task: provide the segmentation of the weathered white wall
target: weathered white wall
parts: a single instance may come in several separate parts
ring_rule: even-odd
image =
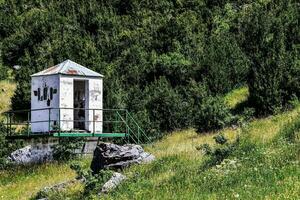
[[[101,78],[90,78],[89,81],[88,86],[89,90],[88,101],[88,105],[89,109],[103,109],[103,79]],[[98,121],[100,122],[93,122],[96,123],[90,122],[89,122],[88,127],[87,125],[89,131],[94,132],[102,133],[103,121],[103,111],[101,110],[90,110],[88,116],[89,121]],[[95,131],[94,129],[95,126]]]
[[[59,107],[61,108],[60,111],[61,130],[64,131],[69,131],[73,129],[73,123],[74,113],[73,109],[66,109],[69,108],[73,108],[74,102],[74,94],[73,89],[74,91],[73,84],[73,77],[71,76],[66,76],[60,75],[60,96],[59,94],[60,100]]]
[[[49,116],[49,108],[57,108],[59,104],[59,80],[58,75],[51,75],[49,76],[44,76],[32,77],[31,86],[31,108],[33,111],[31,111],[31,128],[32,132],[48,132],[49,130],[49,122],[48,124]],[[38,91],[38,88],[40,88],[40,95],[42,98],[44,88],[48,88],[48,90],[46,100],[43,99],[41,100],[38,99],[38,96],[35,96],[34,91]],[[51,120],[55,120],[57,120],[58,116],[58,110],[52,109],[50,111],[50,116]],[[50,100],[50,89],[51,87],[57,90],[57,94],[53,94],[53,98],[54,99]],[[55,121],[50,122],[50,130],[52,129],[54,122]],[[40,110],[34,111],[34,108],[35,109],[46,109],[44,110]],[[49,101],[50,105],[47,105],[47,101]],[[46,121],[44,122],[38,122],[40,121]]]
[[[49,112],[48,108],[51,108],[51,120],[56,120],[56,124],[59,125],[58,120],[60,119],[60,125],[61,131],[69,131],[73,130],[73,123],[74,113],[73,109],[74,101],[74,89],[73,83],[74,79],[77,80],[87,80],[86,89],[86,109],[103,109],[103,79],[99,77],[82,77],[78,76],[58,75],[50,75],[48,76],[44,76],[32,77],[31,102],[31,109],[46,109],[48,110],[33,111],[31,112],[32,132],[49,132],[49,126],[48,122],[49,116]],[[101,133],[103,129],[103,110],[86,110],[86,120],[91,122],[86,122],[86,130],[93,132]],[[53,98],[50,102],[49,107],[47,104],[47,100],[39,101],[37,96],[34,95],[34,91],[37,91],[39,87],[42,95],[44,87],[53,88],[57,89],[57,93],[53,95]],[[50,125],[50,130],[53,130],[54,121],[52,121]],[[60,116],[59,118],[59,110],[54,108],[60,108]],[[39,121],[45,121],[45,122],[33,123]],[[94,123],[93,124],[92,120],[99,121]],[[49,89],[48,94],[49,96]]]
[[[103,109],[103,102],[102,104],[103,97],[103,89],[102,78],[71,76],[67,76],[61,75],[60,82],[60,108],[73,108],[74,102],[74,91],[73,84],[74,80],[87,80],[86,87],[86,109]],[[102,132],[102,125],[103,125],[102,121],[103,117],[102,114],[103,114],[102,110],[94,110],[95,116],[93,119],[93,110],[86,110],[86,122],[86,129],[89,131],[94,132]],[[69,121],[61,121],[61,130],[73,130],[73,121],[74,114],[72,109],[61,109],[61,120],[71,120]],[[102,122],[95,122],[95,131],[94,129],[93,120],[98,121]]]

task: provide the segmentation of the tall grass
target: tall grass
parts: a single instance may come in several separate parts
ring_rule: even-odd
[[[300,159],[299,133],[300,123],[300,105],[293,110],[284,112],[267,118],[255,119],[242,128],[227,128],[220,131],[199,135],[192,129],[173,132],[154,144],[145,146],[146,150],[154,154],[157,159],[152,163],[128,168],[123,173],[129,178],[113,192],[102,196],[82,196],[82,186],[77,184],[69,187],[63,192],[50,194],[48,199],[158,199],[284,199],[300,199],[300,169],[299,165]],[[16,170],[15,176],[6,172],[0,172],[0,198],[5,199],[26,199],[31,196],[38,190],[44,186],[66,180],[76,175],[69,169],[68,164],[50,164],[44,166],[40,166],[31,170],[21,169]],[[203,169],[202,167],[207,158],[201,151],[196,150],[197,145],[206,144],[214,145],[213,137],[217,134],[224,134],[232,143],[239,135],[240,141],[237,147],[224,162],[219,165]],[[83,162],[88,168],[89,158]],[[234,95],[228,99],[236,99]]]
[[[75,179],[76,175],[74,171],[70,169],[70,163],[49,163],[41,165],[27,166],[22,166],[14,168],[8,170],[0,171],[0,199],[10,200],[15,199],[28,199],[34,196],[38,191],[44,187],[53,185],[65,181]],[[91,158],[87,157],[79,160],[79,162],[88,167]],[[80,189],[80,186],[75,188]]]
[[[13,95],[16,88],[16,84],[11,81],[7,80],[3,80],[1,81],[0,82],[0,114],[10,109],[11,105],[11,98]]]
[[[256,133],[251,131],[256,129],[244,129],[241,134],[241,141],[237,148],[230,156],[227,164],[220,165],[201,171],[200,168],[203,159],[196,154],[182,156],[174,151],[173,155],[169,154],[162,156],[151,165],[137,166],[126,171],[127,175],[131,178],[122,185],[114,192],[107,196],[101,197],[104,199],[299,199],[300,193],[299,142],[290,143],[286,141],[278,142],[276,134],[282,136],[291,131],[286,131],[288,127],[292,127],[293,133],[299,132],[298,121],[281,127],[276,133],[271,135],[268,143],[259,143],[251,139]],[[264,125],[259,127],[263,129]],[[266,124],[267,129],[269,124]]]

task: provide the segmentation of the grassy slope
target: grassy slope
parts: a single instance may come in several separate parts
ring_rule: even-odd
[[[11,101],[11,97],[13,96],[16,86],[16,84],[10,81],[4,80],[2,81],[0,81],[0,114],[10,109]]]
[[[101,198],[108,199],[221,199],[227,198],[230,199],[259,199],[263,197],[266,199],[280,199],[284,198],[297,199],[300,195],[300,187],[299,154],[296,150],[298,146],[290,146],[284,143],[279,145],[272,143],[273,138],[279,133],[283,126],[293,119],[297,117],[300,111],[300,105],[296,109],[267,118],[254,120],[244,130],[228,128],[218,132],[223,133],[232,140],[238,135],[248,133],[250,141],[255,142],[256,146],[253,151],[248,154],[240,155],[233,155],[232,159],[237,158],[239,165],[237,168],[221,169],[221,170],[214,168],[204,171],[199,170],[204,159],[202,153],[196,150],[195,147],[201,144],[206,143],[213,144],[213,135],[218,133],[214,133],[203,135],[198,135],[192,130],[187,130],[175,132],[169,135],[152,145],[144,147],[156,156],[157,160],[151,164],[131,167],[124,172],[129,178],[126,182],[121,185],[116,191]],[[17,170],[14,176],[12,171],[0,173],[0,198],[5,199],[25,199],[29,197],[44,186],[59,182],[74,177],[74,173],[68,168],[68,164],[61,165],[55,164],[48,164],[44,166],[34,167],[32,170],[24,169]],[[83,187],[78,186],[72,187],[65,193],[55,194],[51,199],[64,199],[68,197],[72,199],[83,199],[79,194]],[[225,100],[233,107],[237,105],[234,92]],[[247,89],[242,88],[237,94],[239,99],[246,99],[248,94]],[[83,162],[88,164],[88,159]]]
[[[57,163],[49,163],[47,164],[34,166],[22,167],[10,170],[0,171],[0,199],[10,200],[13,199],[28,199],[36,194],[41,188],[52,185],[69,180],[74,179],[76,175],[74,171],[70,169],[70,163],[59,164]],[[90,162],[90,158],[80,159],[81,164],[88,166]],[[81,186],[76,186],[77,191],[81,191]],[[76,191],[72,194],[75,195]]]
[[[69,163],[63,164],[52,163],[39,166],[22,167],[10,170],[0,171],[0,199],[10,200],[15,199],[28,199],[37,192],[43,187],[55,184],[55,183],[62,182],[66,180],[73,179],[75,175],[74,171],[69,168]],[[11,98],[13,95],[16,88],[16,84],[11,81],[5,80],[0,81],[0,118],[4,118],[1,114],[2,113],[10,109],[11,103]],[[89,163],[90,159],[84,159],[80,162],[86,163],[85,164]],[[81,187],[81,186],[75,187],[78,191]]]
[[[125,172],[130,179],[123,184],[114,192],[103,198],[106,199],[284,199],[299,199],[300,193],[299,145],[294,146],[283,143],[273,143],[274,137],[282,130],[283,126],[296,118],[300,112],[299,105],[296,109],[263,119],[257,119],[253,121],[244,129],[226,129],[221,131],[228,137],[232,139],[239,134],[248,134],[247,140],[251,141],[254,143],[245,145],[245,147],[255,144],[248,154],[241,150],[230,158],[238,161],[238,167],[226,167],[223,169],[214,168],[204,171],[200,170],[201,162],[203,162],[203,155],[194,147],[203,143],[213,143],[212,137],[214,133],[207,135],[198,135],[192,130],[177,132],[168,136],[161,141],[146,149],[157,156],[158,160],[149,165],[139,166],[132,167]],[[246,99],[248,94],[248,90],[244,88],[229,94],[226,99],[231,107],[237,105],[236,97],[242,101]],[[245,155],[239,155],[242,151]]]
[[[171,141],[173,137],[177,139],[181,138],[183,140],[176,141],[180,144],[174,148],[174,144],[162,141],[148,150],[159,156],[158,160],[150,165],[138,166],[131,168],[125,174],[131,178],[113,193],[109,195],[106,199],[202,199],[232,199],[236,198],[245,199],[277,199],[296,199],[300,197],[300,187],[299,154],[296,150],[297,147],[284,144],[281,146],[267,145],[266,141],[258,145],[256,151],[243,155],[234,155],[231,159],[237,159],[241,166],[236,168],[231,168],[219,171],[215,168],[202,172],[200,168],[203,156],[193,147],[202,142],[211,142],[211,136],[204,136],[203,140],[192,131],[174,133],[176,134],[166,139]],[[251,131],[263,127],[260,123],[255,122],[249,132],[250,136],[256,138],[255,132]],[[227,130],[227,134],[231,135],[238,134],[239,130],[233,131]],[[182,142],[189,148],[181,148]],[[190,142],[186,142],[185,137],[189,138]],[[292,156],[292,159],[286,159],[287,156]],[[264,123],[267,126],[271,123]],[[159,148],[161,152],[157,152]],[[257,128],[254,124],[257,124]]]

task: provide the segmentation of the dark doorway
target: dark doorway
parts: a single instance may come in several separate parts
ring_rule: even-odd
[[[86,81],[82,80],[74,80],[74,121],[74,129],[85,130],[85,123],[86,117],[85,113],[86,103]]]

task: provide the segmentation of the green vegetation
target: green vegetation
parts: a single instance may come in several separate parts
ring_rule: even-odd
[[[75,61],[105,75],[104,88],[104,108],[127,108],[134,116],[150,138],[157,141],[145,148],[159,158],[152,164],[132,167],[124,172],[130,178],[114,192],[101,198],[107,199],[218,199],[231,198],[250,199],[299,199],[299,123],[300,105],[296,103],[300,96],[299,76],[300,72],[299,46],[300,30],[299,22],[300,14],[298,0],[223,0],[219,1],[205,0],[165,0],[157,1],[119,0],[104,1],[100,0],[82,1],[78,0],[58,1],[0,1],[0,112],[9,110],[11,101],[13,109],[25,109],[30,107],[30,74],[68,59]],[[75,173],[68,168],[67,164],[54,164],[8,169],[0,171],[0,197],[4,199],[25,198],[32,197],[42,186],[75,177]],[[16,146],[7,143],[1,117],[0,128],[0,167],[8,167],[3,160]],[[85,188],[78,183],[65,193],[51,194],[50,199],[82,199]],[[67,150],[76,146],[68,141],[65,145],[58,145],[56,149],[57,157],[61,160],[73,158],[73,154]],[[6,77],[15,79],[15,84],[8,82]],[[87,198],[94,198],[94,193],[88,193]],[[91,184],[99,184],[92,177]],[[217,135],[218,145],[212,138]],[[18,69],[11,69],[17,65],[22,66]],[[205,156],[201,149],[208,153]]]
[[[19,65],[20,69],[14,71],[17,88],[12,101],[13,109],[25,109],[30,107],[30,74],[68,59],[73,60],[105,75],[104,88],[104,108],[128,108],[151,138],[158,138],[173,130],[195,127],[200,130],[219,129],[232,123],[227,110],[219,98],[236,87],[248,85],[249,91],[249,104],[259,114],[264,115],[275,112],[285,107],[288,102],[299,97],[299,28],[298,24],[299,14],[297,0],[251,0],[247,1],[231,0],[216,1],[204,0],[174,1],[166,0],[158,1],[120,0],[104,1],[100,0],[84,1],[77,0],[61,1],[17,1],[13,0],[0,2],[0,31],[1,45],[0,64],[6,68]],[[205,123],[205,117],[213,119]]]
[[[13,96],[16,86],[17,85],[13,82],[7,80],[4,80],[0,81],[0,113],[2,113],[9,110],[11,107],[11,97]]]
[[[157,156],[157,160],[153,163],[147,165],[135,166],[124,171],[129,178],[113,192],[102,197],[102,199],[226,199],[296,199],[300,196],[299,141],[299,118],[300,112],[299,107],[296,110],[264,119],[254,121],[242,129],[225,129],[214,134],[199,135],[193,130],[179,131],[165,137],[160,141],[145,148]],[[222,134],[229,139],[228,143],[233,144],[239,135],[239,143],[234,144],[235,148],[229,153],[228,157],[218,164],[208,167],[205,163],[209,162],[210,156],[205,155],[200,151],[195,148],[202,144],[208,144],[214,148],[219,147],[214,142],[213,136]],[[77,196],[82,189],[71,192],[67,189],[66,193],[52,194],[50,199],[57,199],[57,197],[76,199],[81,199],[85,197]],[[259,136],[261,132],[268,132],[271,126],[279,127],[275,133],[267,135],[266,140],[256,140]],[[292,142],[287,135],[293,135],[294,140]],[[93,195],[89,197],[85,196],[88,199],[99,198]]]
[[[298,134],[298,140],[291,143],[285,140],[285,131],[290,126],[295,127],[294,123],[299,124],[299,110],[295,119],[291,115],[287,116],[290,122],[283,126],[273,135],[269,135],[268,140],[257,142],[252,142],[251,138],[256,138],[260,133],[255,130],[268,131],[268,124],[262,127],[258,120],[253,122],[242,130],[241,129],[224,131],[224,135],[229,132],[236,136],[240,135],[240,140],[233,151],[228,155],[227,159],[214,167],[202,169],[201,165],[205,165],[208,158],[204,156],[194,148],[198,143],[196,138],[199,137],[192,132],[187,136],[186,133],[177,133],[188,137],[190,145],[194,147],[184,151],[177,151],[173,149],[171,154],[163,155],[158,154],[158,160],[150,165],[140,166],[127,170],[127,175],[132,178],[122,185],[114,192],[107,197],[107,199],[119,199],[117,198],[129,199],[133,197],[137,199],[222,199],[226,198],[231,199],[237,198],[244,199],[298,199],[300,195],[299,143],[299,129],[293,129],[292,134]],[[274,126],[285,118],[279,114],[272,119],[268,119]],[[180,140],[174,140],[173,144],[168,146],[164,142],[161,151],[180,145]],[[212,143],[212,136],[209,136],[210,140],[204,143]],[[155,146],[153,150],[155,155]]]
[[[0,171],[0,199],[28,199],[31,197],[35,196],[38,191],[44,187],[48,186],[69,180],[75,179],[76,175],[75,171],[70,169],[70,162],[63,163],[65,164],[54,163],[32,166],[26,166],[9,169]],[[90,158],[86,158],[81,160],[82,165],[88,167],[90,160]],[[81,186],[77,186],[76,189],[81,188]]]
[[[240,88],[230,91],[232,92],[227,93],[225,97],[224,98],[226,103],[228,107],[232,109],[238,106],[238,104],[240,104],[244,102],[248,99],[249,93],[249,89],[246,87],[240,87]]]
[[[226,128],[219,131],[203,134],[198,134],[192,129],[177,131],[150,145],[145,146],[146,150],[154,154],[158,158],[155,162],[145,165],[131,167],[124,172],[128,179],[113,192],[100,198],[105,199],[221,199],[291,199],[297,199],[300,195],[300,171],[299,167],[300,131],[300,105],[296,105],[295,109],[265,118],[255,119],[240,128]],[[59,193],[53,192],[48,195],[49,199],[99,199],[94,192],[84,195],[84,187],[76,184]],[[225,156],[216,162],[212,162],[217,153],[206,155],[199,150],[199,146],[206,146],[217,152],[227,146],[232,146]],[[248,91],[244,88],[232,92],[225,97],[230,103],[241,96],[240,90]],[[247,99],[241,98],[241,102],[236,102],[237,106]],[[219,144],[214,143],[216,139]],[[87,167],[86,163],[83,167]]]

